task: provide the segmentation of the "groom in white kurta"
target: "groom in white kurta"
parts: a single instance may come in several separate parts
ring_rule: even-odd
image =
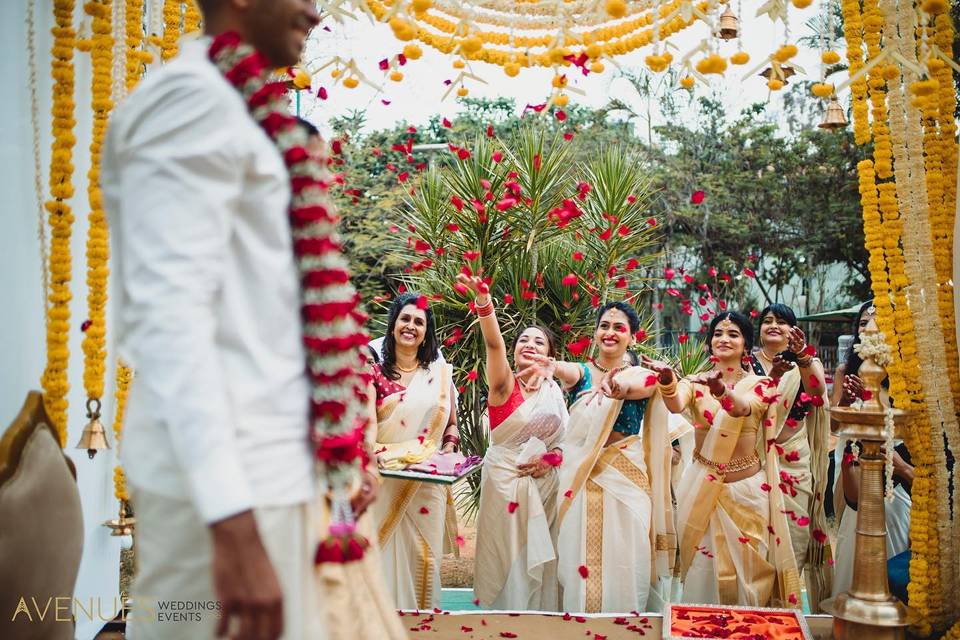
[[[122,454],[136,516],[138,570],[133,589],[134,606],[126,636],[132,640],[213,638],[220,631],[257,640],[323,638],[313,578],[314,526],[312,522],[315,473],[308,437],[309,390],[301,332],[299,286],[288,220],[290,181],[284,162],[273,143],[251,117],[242,96],[208,59],[209,37],[182,43],[179,57],[147,74],[139,86],[114,112],[104,150],[102,180],[114,243],[115,319],[119,355],[136,371],[128,402]],[[307,33],[319,20],[312,0],[200,0],[207,35],[234,30],[278,65],[296,63]]]

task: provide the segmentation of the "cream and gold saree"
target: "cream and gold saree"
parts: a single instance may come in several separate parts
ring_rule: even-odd
[[[402,609],[422,609],[438,607],[440,598],[440,563],[445,545],[455,533],[456,523],[450,489],[445,485],[385,478],[373,507],[377,526],[385,582],[393,595],[398,607]],[[451,404],[451,365],[434,361],[427,370],[419,369],[405,390],[386,397],[377,409],[377,450],[389,447],[392,459],[403,456],[402,450],[406,447],[414,456],[429,455],[436,450],[448,421]]]
[[[490,433],[490,445],[485,454],[482,472],[479,512],[476,523],[477,533],[474,591],[482,607],[491,609],[556,611],[559,606],[555,553],[558,475],[555,470],[540,478],[518,477],[518,464],[532,461],[556,446],[562,437],[568,417],[563,395],[557,383],[551,380],[543,383],[538,391],[527,399]]]
[[[647,402],[642,432],[604,447],[624,401],[586,394],[580,397],[571,407],[569,427],[563,442],[564,460],[561,466],[559,490],[561,494],[558,542],[558,572],[562,593],[562,610],[582,612],[623,612],[659,609],[669,596],[676,545],[670,496],[670,469],[671,453],[666,410],[657,394]],[[635,366],[620,374],[620,380],[642,385],[652,372]]]
[[[825,504],[829,464],[829,411],[825,404],[811,406],[799,429],[786,441],[780,444],[782,451],[779,460],[781,470],[785,475],[784,499],[793,548],[798,570],[804,574],[813,614],[819,612],[819,602],[831,595],[832,572],[832,551],[826,535],[827,530]],[[779,396],[776,406],[776,432],[778,437],[787,419],[795,398],[801,390],[803,370],[795,367],[782,376],[777,389]]]
[[[691,603],[799,607],[801,590],[781,488],[779,463],[775,445],[775,410],[763,399],[772,397],[773,391],[765,388],[763,379],[749,374],[736,385],[735,390],[749,397],[752,405],[751,415],[744,417],[730,417],[704,386],[698,388],[685,379],[679,382],[677,392],[689,410],[689,417],[695,426],[709,430],[698,453],[684,474],[677,492],[677,526],[680,550],[680,575],[683,581],[683,601]],[[753,428],[762,442],[761,471],[737,482],[725,483],[722,472],[716,467],[731,463],[741,432]]]

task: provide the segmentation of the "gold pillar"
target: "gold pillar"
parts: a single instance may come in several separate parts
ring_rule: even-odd
[[[882,448],[885,441],[885,406],[882,400],[886,395],[881,386],[886,372],[870,358],[865,358],[859,374],[871,396],[870,400],[857,407],[834,407],[830,414],[844,425],[838,435],[861,442],[860,465],[860,485],[857,516],[855,551],[852,582],[848,591],[823,604],[823,608],[834,615],[834,635],[835,639],[903,640],[908,622],[908,609],[890,594],[887,571],[885,508],[885,456]],[[908,412],[893,409],[894,423],[899,430],[909,417]],[[876,324],[872,321],[861,332],[861,336],[877,334]]]

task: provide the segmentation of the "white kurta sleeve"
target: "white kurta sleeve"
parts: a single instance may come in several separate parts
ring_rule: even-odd
[[[137,372],[138,393],[143,393],[156,421],[169,436],[178,465],[186,477],[191,497],[205,521],[212,523],[253,507],[252,491],[239,460],[235,425],[216,342],[218,333],[218,301],[223,281],[235,204],[243,185],[245,157],[229,123],[230,111],[236,117],[236,105],[225,105],[222,97],[194,77],[170,77],[153,108],[169,117],[153,117],[139,121],[120,121],[109,133],[104,161],[104,189],[107,193],[119,269],[115,275],[121,289],[122,352]]]

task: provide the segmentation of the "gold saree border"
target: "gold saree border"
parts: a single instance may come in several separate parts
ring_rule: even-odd
[[[572,484],[568,489],[570,494],[564,494],[564,500],[559,509],[558,518],[558,526],[563,520],[572,503],[574,498],[580,491],[590,476],[599,455],[612,430],[614,424],[623,402],[618,400],[612,403],[598,437],[590,453],[579,466]],[[616,445],[622,445],[623,441],[619,441]],[[558,489],[566,491],[563,486]]]
[[[585,564],[588,570],[585,592],[585,612],[590,613],[600,612],[602,608],[603,588],[603,577],[602,573],[603,559],[603,519],[604,515],[603,490],[601,486],[590,478],[586,484],[586,553]]]

